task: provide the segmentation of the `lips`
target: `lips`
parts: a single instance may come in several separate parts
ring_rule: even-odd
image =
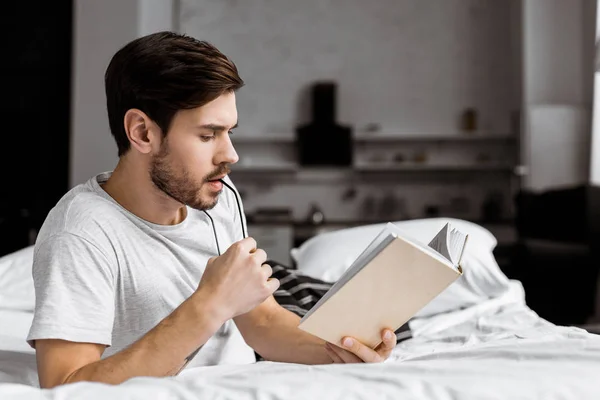
[[[223,184],[221,181],[217,180],[209,180],[207,184],[213,191],[217,192],[221,192],[221,191],[223,188]]]
[[[219,181],[225,177],[227,175],[225,174],[223,175],[222,175],[218,177],[211,179],[207,180],[210,182],[214,182]]]

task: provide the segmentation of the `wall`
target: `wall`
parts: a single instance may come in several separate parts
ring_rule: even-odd
[[[592,137],[591,149],[590,172],[590,183],[594,185],[600,185],[600,48],[594,46],[595,54],[594,61],[593,86],[593,104]],[[596,13],[593,14],[596,16],[596,27],[594,33],[595,42],[600,40],[600,7],[598,7]],[[600,315],[600,304],[598,308]]]
[[[524,26],[524,104],[526,112],[524,146],[526,160],[534,166],[525,182],[529,188],[540,190],[591,183],[596,185],[600,184],[600,85],[598,73],[594,73],[594,63],[596,56],[595,42],[600,36],[596,0],[524,0],[523,6]],[[600,279],[596,303],[596,321],[600,321]],[[597,213],[592,202],[590,221],[595,220]],[[597,198],[594,190],[590,199]]]
[[[308,121],[307,87],[315,80],[335,79],[339,83],[337,114],[339,122],[353,127],[359,135],[367,124],[376,123],[389,135],[459,135],[460,114],[469,106],[478,110],[480,134],[507,135],[514,132],[510,121],[521,100],[519,93],[520,66],[514,59],[518,56],[519,36],[513,19],[521,14],[515,1],[450,0],[434,2],[415,0],[381,0],[369,3],[360,0],[302,1],[268,1],[264,0],[207,2],[194,0],[181,0],[179,30],[214,44],[236,63],[247,85],[237,94],[240,124],[235,137],[268,135],[292,138],[296,125]],[[467,196],[471,209],[468,215],[477,219],[481,204],[489,193],[503,184],[504,206],[509,207],[510,197],[505,184],[507,172],[475,174],[407,174],[399,172],[357,182],[337,175],[329,181],[283,176],[272,185],[265,176],[244,178],[235,174],[237,186],[244,188],[246,209],[252,211],[260,207],[291,207],[295,219],[303,219],[315,202],[330,220],[384,218],[422,217],[424,208],[430,206],[443,208],[455,198],[459,204]],[[241,165],[252,156],[240,149]],[[350,192],[357,192],[354,197],[346,196]]]
[[[103,74],[110,57],[120,46],[139,35],[162,29],[178,29],[211,40],[235,59],[249,85],[240,95],[240,116],[245,135],[272,132],[288,134],[295,123],[306,119],[305,85],[314,77],[340,77],[339,119],[359,128],[370,122],[379,122],[389,132],[453,133],[459,111],[468,105],[477,104],[481,111],[483,126],[500,132],[508,130],[510,114],[518,105],[519,84],[505,85],[506,81],[515,82],[521,77],[513,68],[515,40],[502,34],[507,23],[514,33],[515,1],[505,2],[455,0],[433,5],[415,0],[373,7],[361,15],[362,30],[346,21],[354,21],[361,10],[359,2],[315,2],[310,6],[296,6],[294,2],[279,2],[252,12],[262,0],[238,4],[197,2],[182,0],[180,10],[174,8],[180,1],[141,0],[103,1],[75,0],[74,62],[70,185],[82,182],[99,171],[111,169],[117,161],[115,144],[109,133],[104,100]],[[525,71],[523,100],[531,106],[549,103],[590,107],[593,88],[591,71],[593,54],[590,46],[595,28],[595,0],[525,0],[522,5],[525,16],[524,65]],[[600,156],[591,159],[590,176],[592,182],[600,182]],[[587,144],[577,134],[570,144],[580,149]],[[594,140],[592,153],[600,154],[600,140]],[[282,36],[277,30],[291,28]],[[553,29],[558,23],[563,29]]]
[[[141,36],[164,30],[177,30],[178,18],[176,12],[177,10],[176,5],[178,2],[174,0],[137,0],[138,8],[138,15],[137,19],[138,27],[138,36]]]
[[[526,78],[524,94],[526,104],[584,104],[583,88],[583,0],[525,0],[523,4],[524,8],[524,73]]]
[[[384,130],[391,133],[455,135],[460,114],[465,107],[478,107],[481,129],[494,134],[509,134],[511,113],[518,107],[518,74],[515,70],[515,39],[512,21],[515,1],[506,2],[471,0],[453,0],[435,3],[416,0],[383,1],[367,6],[361,1],[298,2],[219,2],[139,0],[93,2],[78,0],[76,4],[73,114],[70,182],[72,187],[100,171],[112,169],[117,162],[116,147],[109,131],[105,108],[103,75],[110,58],[118,48],[136,37],[153,31],[171,28],[213,42],[236,61],[248,86],[239,93],[240,124],[239,135],[258,135],[266,133],[290,135],[296,123],[307,120],[306,85],[316,78],[340,78],[338,119],[359,129],[372,122],[380,123]],[[387,190],[367,185],[360,190],[374,193],[376,203],[389,199],[389,192],[407,194],[422,209],[418,194],[439,198],[444,193],[450,198],[469,189],[468,179],[449,183],[449,189],[423,177]],[[346,215],[353,218],[361,212],[363,205],[357,202],[340,206],[338,193],[318,184],[302,188],[295,214],[305,215],[311,198],[330,208],[329,216]],[[290,194],[281,187],[247,199],[250,208],[263,200],[262,204],[285,202]],[[478,203],[488,189],[485,183],[473,197]],[[249,188],[247,192],[256,193],[258,188]]]
[[[600,77],[598,72],[596,71],[594,81],[594,96],[592,136],[591,149],[590,172],[590,183],[593,185],[600,186],[600,112]]]
[[[511,78],[510,36],[508,32],[510,13],[508,2],[491,0],[456,0],[434,1],[408,0],[381,0],[367,3],[361,0],[340,0],[270,1],[264,0],[211,2],[192,0],[181,0],[180,31],[213,43],[235,61],[248,86],[239,93],[240,130],[247,134],[290,133],[296,124],[307,119],[305,95],[307,85],[318,79],[335,79],[339,84],[338,119],[359,129],[370,123],[379,123],[385,131],[425,134],[432,133],[453,134],[456,130],[460,113],[467,107],[474,106],[479,110],[483,130],[507,134],[510,124],[510,114],[515,108],[512,85],[506,84]]]
[[[594,7],[593,2],[586,0],[524,0],[522,4],[523,28],[523,104],[524,108],[523,133],[523,163],[528,167],[523,186],[539,191],[562,187],[575,186],[587,183],[589,174],[589,150],[591,123],[592,87],[591,83],[593,55],[593,14],[589,10]]]
[[[590,183],[592,186],[589,191],[588,199],[589,203],[588,207],[591,236],[596,243],[600,242],[600,211],[597,206],[600,202],[600,49],[596,44],[600,39],[600,7],[596,6],[595,13],[590,9],[590,13],[595,16],[595,23],[593,31],[594,43],[594,63],[593,84],[593,105],[592,128],[590,169]],[[595,306],[595,316],[591,318],[590,322],[600,323],[600,274],[597,281],[597,292]],[[598,252],[597,246],[594,251]]]
[[[118,159],[116,146],[108,125],[104,89],[104,72],[113,54],[126,43],[144,34],[173,27],[173,1],[167,0],[75,0],[74,20],[73,84],[72,101],[70,167],[70,186],[84,182],[96,173],[113,169]]]

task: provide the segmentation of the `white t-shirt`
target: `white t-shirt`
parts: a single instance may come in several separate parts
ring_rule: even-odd
[[[186,219],[177,225],[166,226],[150,223],[127,211],[106,193],[100,186],[111,174],[107,172],[99,175],[69,191],[49,213],[40,231],[35,245],[33,267],[36,301],[34,316],[27,340],[32,346],[35,339],[61,339],[74,342],[88,342],[108,345],[103,358],[118,352],[136,341],[166,317],[196,290],[208,259],[218,253],[211,220],[204,212],[189,208]],[[252,363],[256,361],[254,351],[247,345],[233,321],[229,320],[205,344],[188,366]],[[235,195],[225,187],[217,205],[208,212],[213,219],[221,253],[233,243],[243,237]]]

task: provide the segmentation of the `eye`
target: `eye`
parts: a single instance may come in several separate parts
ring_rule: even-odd
[[[233,130],[229,130],[228,133],[229,135],[233,135],[234,133],[234,131]]]
[[[215,139],[216,136],[214,134],[212,135],[204,135],[200,136],[201,141],[206,142],[208,142]]]

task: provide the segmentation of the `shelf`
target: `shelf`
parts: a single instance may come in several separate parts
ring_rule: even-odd
[[[478,133],[469,134],[469,133],[456,132],[451,134],[414,134],[386,133],[362,133],[354,135],[352,139],[355,143],[384,142],[503,142],[515,141],[519,138],[515,135],[506,134]],[[235,144],[263,144],[267,143],[278,144],[296,144],[296,139],[295,135],[287,133],[283,134],[234,134],[231,141]]]
[[[354,141],[357,143],[393,142],[458,142],[462,143],[467,142],[474,142],[478,143],[485,142],[509,142],[517,140],[517,136],[513,135],[487,134],[471,134],[463,133],[451,135],[430,135],[424,134],[420,135],[414,134],[409,135],[393,134],[388,133],[384,134],[372,133],[374,134],[362,134],[354,137]]]
[[[260,173],[267,172],[271,173],[290,172],[295,172],[299,170],[299,166],[295,164],[282,164],[278,165],[235,165],[231,167],[232,173]]]
[[[416,164],[408,164],[406,165],[358,165],[354,167],[355,170],[361,172],[376,172],[380,173],[401,172],[490,172],[499,171],[512,172],[515,170],[515,166],[507,165],[495,165],[491,164],[473,165],[438,165]]]
[[[302,168],[297,166],[291,166],[287,168],[265,168],[255,167],[239,169],[237,171],[232,168],[232,176],[241,178],[245,177],[252,178],[256,178],[259,176],[263,179],[267,179],[270,181],[277,181],[282,179],[282,182],[292,182],[298,184],[318,183],[316,184],[346,181],[357,178],[357,172],[350,168],[306,167]]]
[[[236,135],[235,134],[231,137],[233,145],[238,144],[294,144],[296,140],[294,136],[287,134],[286,135],[282,134],[246,135],[242,134]]]
[[[232,167],[232,173],[275,173],[288,172],[297,173],[307,177],[321,176],[325,175],[332,176],[346,175],[355,172],[373,172],[380,173],[403,172],[460,172],[497,171],[514,172],[517,166],[485,164],[479,165],[439,165],[417,164],[393,165],[357,165],[353,167],[340,167],[336,168],[332,167],[302,167],[298,165],[291,164],[289,165],[262,165],[236,166]]]

